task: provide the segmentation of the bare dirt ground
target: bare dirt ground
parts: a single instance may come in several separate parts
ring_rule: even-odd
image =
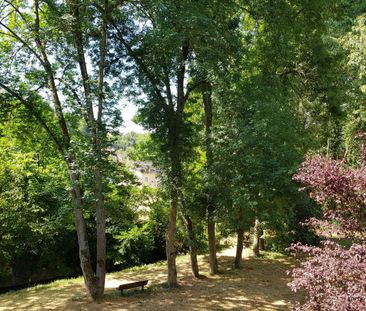
[[[0,311],[17,311],[28,310],[35,311],[44,310],[87,311],[146,310],[163,310],[167,311],[200,310],[258,310],[262,311],[285,310],[291,310],[291,306],[296,298],[301,298],[290,291],[286,285],[289,280],[286,271],[293,267],[294,262],[283,256],[266,256],[256,259],[247,255],[243,262],[243,268],[239,270],[233,269],[233,263],[234,249],[228,249],[219,254],[220,275],[209,277],[207,256],[200,256],[199,261],[203,278],[195,279],[191,276],[188,256],[178,257],[178,275],[180,287],[172,290],[165,288],[166,274],[166,265],[162,263],[121,271],[107,276],[105,301],[99,304],[90,301],[86,295],[81,279],[65,280],[44,286],[40,286],[6,294],[0,296]],[[135,290],[128,291],[121,297],[115,288],[123,282],[149,279],[149,285],[145,291]]]

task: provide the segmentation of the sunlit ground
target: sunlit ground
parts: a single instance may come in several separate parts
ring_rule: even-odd
[[[286,272],[293,266],[293,261],[283,256],[267,253],[263,258],[255,259],[246,254],[243,263],[243,268],[239,270],[233,269],[234,248],[222,252],[219,256],[220,274],[216,276],[209,276],[207,257],[203,255],[199,257],[201,272],[204,278],[196,280],[191,277],[189,262],[189,256],[178,257],[178,275],[180,284],[179,288],[172,290],[165,288],[166,274],[165,264],[161,263],[122,271],[108,275],[106,285],[106,295],[103,303],[97,304],[90,301],[86,295],[81,279],[64,280],[53,283],[11,293],[0,295],[0,311],[11,310],[85,310],[98,311],[121,310],[214,310],[261,310],[265,311],[278,310],[291,310],[291,305],[299,296],[291,292],[286,285],[289,280]],[[149,284],[145,291],[135,290],[126,291],[122,298],[115,288],[125,281],[142,280],[149,279]]]

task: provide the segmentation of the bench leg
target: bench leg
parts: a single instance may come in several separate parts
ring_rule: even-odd
[[[142,285],[142,291],[144,291],[144,285]]]

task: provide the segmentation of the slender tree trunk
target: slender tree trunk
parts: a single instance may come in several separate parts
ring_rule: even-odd
[[[261,235],[260,222],[258,218],[256,218],[255,221],[253,232],[253,240],[252,249],[254,253],[254,254],[257,258],[260,254],[260,237]]]
[[[103,205],[104,204],[103,199],[102,193],[98,199],[97,197],[96,218],[97,244],[97,252],[96,257],[97,255],[96,268],[96,276],[97,296],[95,300],[101,300],[104,294],[105,283],[106,269],[106,235],[105,231],[106,227],[105,216],[105,209]],[[101,179],[97,182],[101,187]]]
[[[265,241],[263,237],[261,237],[259,241],[259,249],[261,250],[265,250]],[[263,235],[263,230],[261,230],[261,235]]]
[[[197,251],[196,247],[191,246],[190,248],[190,252],[191,268],[193,277],[198,278],[200,277],[199,270],[198,262],[197,257]]]
[[[236,269],[242,268],[241,267],[242,253],[244,245],[244,230],[242,229],[238,229],[237,232],[237,240],[236,255],[234,265]]]
[[[176,225],[176,220],[178,205],[178,200],[172,200],[169,213],[169,219],[166,236],[166,251],[168,271],[168,287],[173,288],[178,286],[177,280],[176,257],[175,241]]]
[[[211,220],[211,219],[210,215],[208,218],[208,230],[209,258],[210,270],[210,274],[213,275],[218,273],[218,265],[216,253],[216,243],[215,226],[215,222]]]
[[[104,93],[105,59],[106,61],[107,47],[107,19],[109,7],[109,0],[104,0],[103,3],[102,18],[102,22],[100,31],[101,37],[100,41],[98,73],[98,110],[97,114],[96,127],[93,133],[94,133],[93,146],[96,157],[96,163],[94,171],[94,190],[96,197],[96,218],[97,240],[97,257],[96,272],[98,292],[98,300],[104,295],[106,269],[106,232],[105,234],[106,227],[104,201],[102,171],[101,167],[103,162],[102,147],[101,139],[104,137],[103,122],[102,118],[105,98]]]
[[[171,204],[169,214],[169,219],[166,237],[166,251],[168,270],[168,287],[173,288],[178,286],[177,276],[176,261],[175,236],[176,232],[176,220],[179,202],[181,202],[182,170],[182,166],[180,148],[181,141],[180,138],[180,130],[183,120],[183,114],[185,103],[187,99],[184,93],[184,83],[186,68],[186,63],[189,53],[188,41],[184,40],[182,43],[181,52],[181,61],[177,71],[177,103],[176,110],[173,106],[169,106],[171,111],[168,137],[168,141],[170,148],[171,174]]]
[[[85,220],[83,215],[82,202],[82,192],[79,185],[79,176],[75,171],[74,164],[69,157],[68,164],[69,170],[69,174],[72,186],[71,191],[71,195],[74,207],[75,225],[77,234],[79,250],[80,265],[83,273],[84,282],[88,293],[92,298],[94,300],[98,299],[98,289],[96,285],[96,280],[94,272],[92,265],[89,246],[87,237],[87,233]]]
[[[199,269],[197,257],[197,249],[195,245],[195,235],[193,229],[193,224],[191,218],[187,215],[183,215],[182,218],[188,233],[189,241],[190,258],[191,262],[191,266],[192,274],[195,278],[199,278]]]
[[[171,195],[170,200],[171,200],[170,207],[168,225],[166,235],[166,251],[168,271],[168,288],[174,288],[178,286],[177,276],[176,261],[175,234],[176,236],[176,221],[178,209],[181,197],[181,166],[180,157],[177,146],[178,141],[177,128],[179,128],[178,124],[180,120],[179,116],[178,118],[172,120],[169,135],[169,139],[171,143],[171,172],[172,182],[170,191]]]
[[[212,89],[210,84],[207,82],[204,84],[203,99],[205,114],[205,124],[206,146],[206,153],[207,165],[206,163],[207,176],[211,175],[212,163],[213,159],[212,158],[211,139],[212,117]],[[208,234],[209,254],[210,274],[218,274],[218,266],[216,252],[216,240],[215,229],[214,212],[214,208],[211,197],[209,187],[208,185],[207,202],[207,212],[208,224],[207,228]]]

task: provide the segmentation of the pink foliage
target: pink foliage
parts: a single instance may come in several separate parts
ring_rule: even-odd
[[[307,301],[302,305],[297,305],[296,310],[307,311],[323,310],[336,311],[356,311],[366,310],[366,243],[360,244],[353,244],[348,250],[333,242],[327,241],[322,243],[322,247],[313,247],[297,244],[292,246],[291,250],[297,253],[302,252],[310,256],[310,259],[302,263],[299,268],[295,268],[292,272],[293,281],[289,285],[292,290],[305,289],[307,294]]]
[[[342,160],[334,160],[328,157],[323,157],[319,155],[309,158],[307,158],[300,168],[297,174],[294,175],[293,179],[300,182],[303,186],[311,191],[310,196],[316,200],[319,204],[324,204],[324,217],[330,221],[334,221],[339,224],[339,228],[349,235],[355,234],[358,235],[364,235],[366,227],[366,164],[362,163],[361,167],[355,168],[347,167]]]
[[[366,244],[364,240],[366,231],[366,161],[364,161],[365,150],[363,150],[359,167],[355,168],[347,166],[344,161],[323,157],[319,155],[307,158],[293,179],[300,182],[306,189],[310,190],[310,196],[324,206],[324,220],[310,219],[307,224],[328,236],[332,233],[352,241],[353,245],[349,248],[343,247],[333,241],[327,240],[319,247],[296,244],[291,246],[290,250],[296,254],[303,253],[309,258],[291,272],[293,279],[289,285],[292,290],[305,290],[307,299],[303,304],[296,307],[298,311],[322,310],[326,311],[341,310],[357,311],[366,310]]]

